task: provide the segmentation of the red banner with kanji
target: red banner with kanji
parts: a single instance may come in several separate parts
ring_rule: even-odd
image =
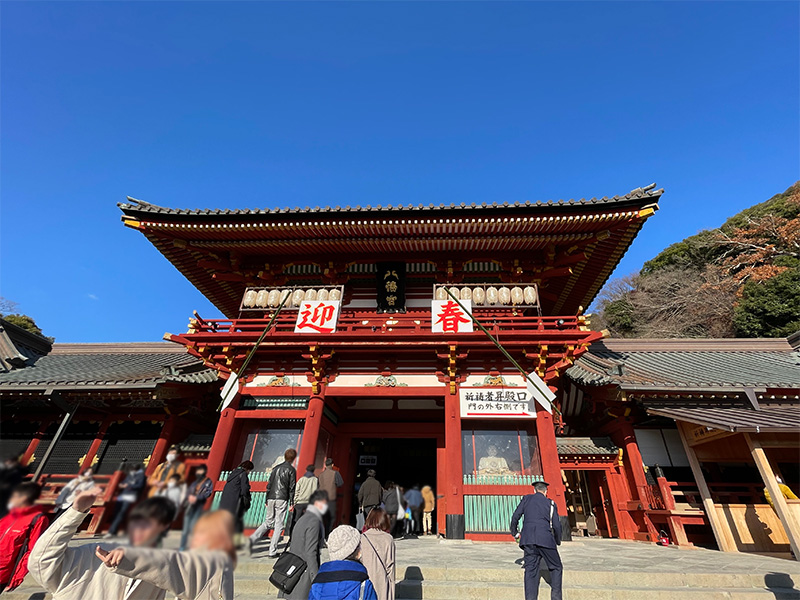
[[[464,333],[473,331],[473,323],[467,311],[471,312],[471,301],[465,300],[460,301],[464,308],[463,310],[457,301],[452,299],[446,300],[432,300],[432,332],[437,333]]]

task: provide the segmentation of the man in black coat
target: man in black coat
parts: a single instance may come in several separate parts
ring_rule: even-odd
[[[551,577],[551,600],[561,600],[563,567],[556,547],[561,544],[561,527],[558,512],[554,502],[547,498],[548,484],[544,482],[534,483],[535,494],[524,496],[512,516],[510,528],[513,536],[518,539],[519,545],[524,551],[525,585],[525,600],[537,600],[540,580],[540,561],[544,559],[550,571]],[[521,535],[518,528],[519,521],[524,515],[524,520]]]
[[[370,469],[367,473],[367,478],[363,483],[359,489],[357,497],[365,517],[368,516],[372,509],[380,505],[382,501],[383,493],[383,488],[376,478],[376,470]]]
[[[296,450],[289,448],[284,454],[284,461],[273,469],[270,475],[267,487],[265,520],[250,537],[248,546],[251,556],[253,552],[253,545],[272,528],[273,534],[270,543],[268,557],[274,559],[277,555],[277,548],[283,532],[288,512],[294,501],[296,485],[296,469],[291,465],[297,456]]]
[[[243,533],[243,517],[245,513],[250,507],[251,501],[250,484],[248,475],[254,468],[254,464],[248,460],[243,462],[235,469],[230,474],[224,486],[220,501],[218,508],[230,512],[234,518],[236,533]]]

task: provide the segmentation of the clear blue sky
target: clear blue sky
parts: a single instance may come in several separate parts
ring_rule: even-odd
[[[513,201],[615,195],[655,181],[666,189],[661,211],[647,224],[616,274],[633,272],[661,249],[789,186],[799,177],[798,2],[361,3],[63,2],[2,2],[1,82],[2,86],[2,265],[0,291],[60,342],[158,340],[165,331],[183,331],[193,308],[208,318],[218,313],[139,233],[123,228],[116,203],[128,195],[166,206],[201,208],[470,201]]]

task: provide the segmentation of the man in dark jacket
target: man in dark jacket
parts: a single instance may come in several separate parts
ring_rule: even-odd
[[[265,521],[249,538],[248,550],[252,556],[253,546],[264,534],[273,528],[273,534],[269,548],[268,557],[273,558],[277,556],[277,548],[283,533],[287,512],[294,501],[296,484],[296,471],[292,464],[298,454],[295,449],[287,449],[284,455],[284,462],[275,467],[270,475],[267,487]]]
[[[320,567],[320,549],[325,546],[324,537],[323,519],[328,510],[328,497],[326,492],[322,490],[317,490],[310,496],[308,505],[305,512],[295,524],[290,543],[289,552],[302,558],[307,564],[306,570],[291,593],[286,597],[291,600],[307,600],[314,579]]]
[[[367,471],[367,478],[361,486],[358,492],[358,500],[366,519],[372,509],[380,505],[382,501],[383,489],[381,485],[376,478],[376,471],[372,469]]]
[[[556,547],[561,544],[561,527],[558,512],[554,502],[547,498],[548,484],[543,482],[534,483],[535,494],[524,496],[512,516],[510,528],[513,536],[518,539],[519,545],[524,551],[525,585],[525,600],[537,600],[540,580],[540,560],[544,559],[550,571],[551,577],[551,600],[562,600],[562,563]],[[524,516],[524,520],[521,535],[518,531],[519,520]]]
[[[146,481],[145,471],[142,464],[134,464],[129,467],[129,472],[125,479],[118,487],[120,491],[117,497],[117,503],[115,507],[111,525],[108,532],[107,537],[113,537],[117,535],[124,519],[130,507],[138,501],[139,496],[145,485]]]

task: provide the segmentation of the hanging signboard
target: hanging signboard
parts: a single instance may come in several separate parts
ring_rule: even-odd
[[[460,389],[460,408],[461,418],[484,419],[536,419],[536,412],[530,410],[531,398],[527,390],[519,388],[504,388],[498,387],[492,389],[482,388],[474,389],[464,388]]]
[[[335,333],[341,301],[303,301],[300,305],[295,327],[295,333],[318,334],[322,333],[324,334]]]
[[[526,384],[528,393],[531,399],[535,400],[546,410],[552,414],[552,402],[556,399],[556,395],[539,376],[534,372],[530,372],[527,376]]]
[[[447,300],[432,300],[432,319],[431,321],[433,333],[462,333],[473,332],[473,322],[469,315],[472,309],[471,300],[460,300],[463,309],[455,300],[449,299]]]
[[[406,266],[404,262],[381,262],[376,264],[377,308],[377,313],[406,313]]]

